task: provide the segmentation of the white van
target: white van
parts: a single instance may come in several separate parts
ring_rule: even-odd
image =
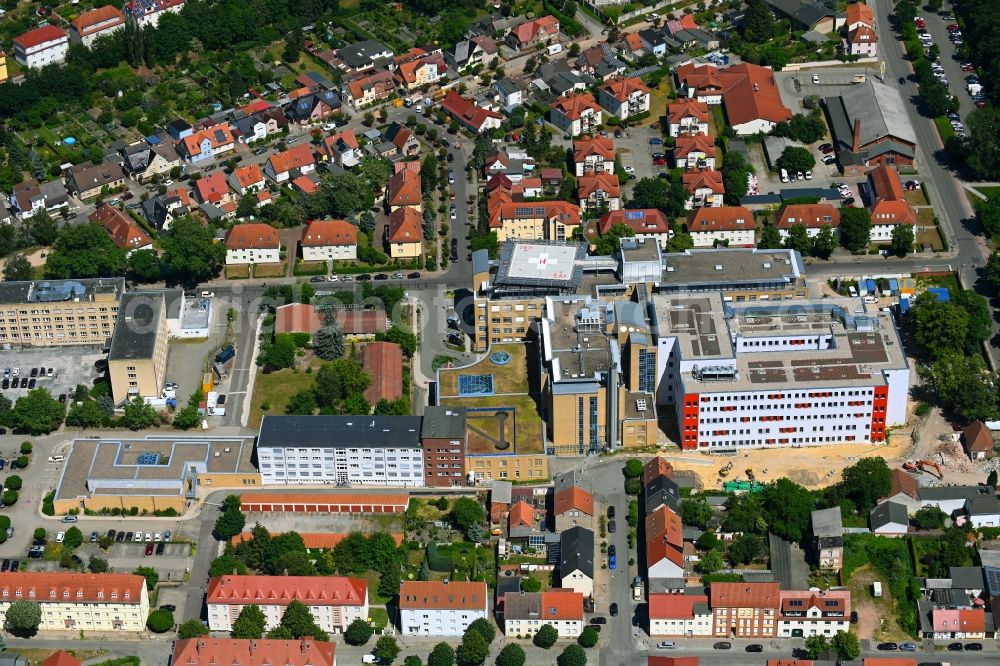
[[[206,290],[201,292],[201,297],[204,298],[214,298],[215,294],[211,291]]]
[[[863,297],[863,302],[867,304],[876,304],[878,301],[877,297],[871,295],[867,295]]]
[[[789,181],[789,177],[786,169],[782,168],[780,171],[780,179],[782,183],[788,183]]]
[[[378,662],[377,658],[372,654],[366,654],[362,656],[362,664],[377,664]]]

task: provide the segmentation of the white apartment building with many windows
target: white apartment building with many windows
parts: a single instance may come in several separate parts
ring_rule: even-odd
[[[137,632],[144,631],[149,609],[149,601],[144,577],[130,574],[99,574],[44,572],[5,572],[0,575],[0,623],[4,623],[7,611],[15,601],[37,601],[41,610],[40,631],[56,631],[91,632],[95,631],[116,632],[122,631]]]
[[[424,456],[420,438],[422,421],[420,417],[359,415],[355,416],[265,416],[262,421],[257,444],[258,463],[263,485],[310,484],[351,484],[414,487],[424,486]]]
[[[438,581],[404,581],[400,587],[399,604],[402,635],[407,636],[461,636],[472,622],[480,618],[488,619],[488,591],[486,582]]]

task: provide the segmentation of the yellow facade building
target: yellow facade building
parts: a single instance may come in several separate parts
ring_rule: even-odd
[[[132,292],[123,296],[108,356],[108,365],[112,396],[116,403],[121,403],[132,399],[137,396],[159,398],[166,380],[166,367],[169,335],[165,300],[162,292]]]
[[[542,453],[536,454],[485,454],[481,455],[468,453],[465,460],[467,478],[477,481],[504,480],[513,482],[522,481],[539,481],[549,478],[547,455]]]
[[[66,280],[6,282],[0,283],[0,343],[25,346],[51,346],[77,344],[104,344],[114,329],[120,302],[125,290],[124,278]]]
[[[149,602],[145,578],[137,575],[108,573],[100,574],[52,572],[0,572],[0,622],[5,623],[6,613],[13,602],[25,600],[38,602],[41,612],[40,631],[71,631],[78,634],[85,632],[144,632],[149,610]]]

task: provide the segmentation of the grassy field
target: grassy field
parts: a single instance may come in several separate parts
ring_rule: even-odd
[[[948,118],[944,116],[940,116],[933,119],[939,133],[942,143],[946,143],[948,139],[955,135],[955,131],[952,127]]]
[[[917,246],[921,247],[925,244],[929,246],[934,251],[939,251],[943,249],[943,244],[939,232],[937,228],[928,228],[920,231],[916,234],[915,241]]]
[[[533,399],[528,394],[517,394],[459,398],[443,398],[441,404],[468,407],[512,407],[515,412],[514,449],[507,452],[526,453],[539,453],[543,451],[542,430],[542,420],[537,411],[537,407]],[[494,445],[470,432],[469,443],[469,451],[484,452],[496,452]]]
[[[669,96],[672,91],[672,85],[669,77],[664,77],[656,88],[651,90],[650,101],[650,108],[651,112],[649,118],[642,122],[641,125],[647,125],[659,121],[659,112],[665,110],[669,101]]]
[[[286,369],[266,374],[259,370],[256,378],[249,422],[250,428],[259,426],[263,414],[279,415],[284,413],[289,398],[296,393],[312,386],[316,374],[308,374],[301,370]],[[321,365],[320,361],[314,358],[310,364],[315,370]],[[268,403],[269,408],[266,412],[262,407],[263,403]]]
[[[497,394],[528,393],[528,378],[525,346],[520,344],[507,344],[505,345],[495,345],[490,348],[491,354],[503,350],[512,356],[510,363],[504,366],[495,365],[488,356],[475,365],[465,367],[459,370],[449,370],[441,373],[441,381],[440,392],[441,396],[458,396],[457,379],[458,375],[492,374],[494,378],[494,389]]]
[[[905,191],[904,197],[908,203],[914,206],[925,206],[929,204],[926,197],[921,189],[914,190]]]
[[[897,624],[895,618],[894,602],[888,584],[871,565],[866,565],[854,571],[848,583],[848,587],[851,592],[852,605],[859,615],[859,622],[856,626],[860,639],[884,641],[903,641],[912,639]],[[872,595],[872,583],[877,580],[882,580],[883,597],[877,598]]]
[[[1000,187],[991,187],[985,186],[974,188],[978,191],[985,196],[989,198],[1000,198]]]
[[[225,275],[226,279],[248,279],[250,275],[250,269],[249,265],[233,265],[225,267]]]
[[[287,263],[284,261],[271,264],[254,264],[254,278],[283,277],[287,274]]]

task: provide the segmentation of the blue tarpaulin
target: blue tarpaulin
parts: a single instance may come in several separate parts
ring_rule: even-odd
[[[947,288],[943,287],[931,287],[926,290],[930,293],[933,294],[938,302],[950,302],[950,294]]]
[[[905,314],[909,312],[909,299],[901,299],[899,303],[900,313]]]

